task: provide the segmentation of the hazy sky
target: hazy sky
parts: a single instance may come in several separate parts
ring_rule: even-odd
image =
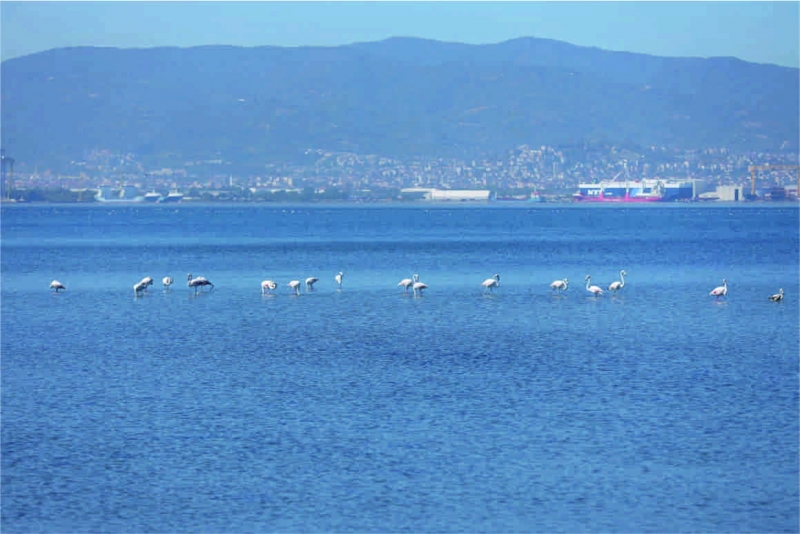
[[[0,1],[0,50],[3,60],[53,48],[83,45],[124,47],[191,46],[207,44],[303,46],[328,46],[384,39],[393,36],[410,36],[469,43],[495,43],[522,36],[546,37],[579,45],[665,56],[733,56],[749,61],[799,67],[800,55],[800,2],[454,2],[302,2],[184,2],[20,2]]]

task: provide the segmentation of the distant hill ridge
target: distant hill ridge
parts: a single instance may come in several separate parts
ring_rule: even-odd
[[[800,84],[798,69],[725,58],[671,58],[577,46],[549,39],[521,38],[495,44],[476,45],[397,37],[382,41],[331,47],[255,47],[215,46],[132,49],[85,47],[55,49],[2,62],[2,145],[15,159],[59,168],[95,149],[134,154],[150,164],[167,166],[200,159],[220,158],[242,169],[260,169],[268,162],[302,161],[305,149],[316,148],[398,158],[425,157],[469,157],[506,151],[522,144],[537,146],[596,142],[677,148],[725,147],[734,150],[766,151],[798,147]]]

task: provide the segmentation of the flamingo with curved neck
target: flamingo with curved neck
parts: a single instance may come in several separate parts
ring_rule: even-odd
[[[273,291],[277,288],[277,283],[271,280],[265,280],[261,282],[261,287],[262,295],[271,293]]]
[[[488,291],[491,293],[495,287],[499,287],[500,283],[500,275],[495,273],[492,277],[485,280],[480,284],[484,287],[484,294]]]
[[[556,280],[550,284],[551,292],[556,291],[560,292],[562,291],[566,291],[568,287],[568,282],[569,284],[568,278],[565,278],[561,280]]]
[[[412,277],[413,281],[412,289],[415,296],[422,295],[422,291],[428,288],[427,284],[419,281],[419,275],[415,273]]]
[[[625,284],[624,276],[627,275],[626,270],[620,270],[620,280],[614,282],[609,285],[608,290],[616,292],[623,288]]]
[[[599,286],[595,285],[590,285],[591,279],[590,275],[586,275],[586,290],[593,294],[596,297],[603,294],[603,290]]]
[[[727,292],[727,283],[726,279],[723,279],[723,285],[715,288],[709,293],[710,296],[714,296],[718,298],[722,296],[726,296]]]

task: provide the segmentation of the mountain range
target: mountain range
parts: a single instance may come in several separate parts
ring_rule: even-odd
[[[590,143],[625,144],[682,149],[720,147],[742,151],[798,150],[800,69],[746,62],[735,58],[672,58],[604,50],[537,38],[520,38],[496,44],[474,45],[409,38],[392,38],[382,41],[331,47],[253,47],[215,46],[126,49],[91,47],[60,48],[3,61],[0,70],[2,94],[2,147],[17,160],[59,170],[95,151],[132,155],[149,166],[174,166],[202,160],[224,160],[243,172],[256,171],[271,162],[303,163],[308,148],[394,158],[467,158],[503,152],[525,143],[530,146]]]

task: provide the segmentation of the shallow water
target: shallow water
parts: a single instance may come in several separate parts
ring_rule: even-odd
[[[549,532],[798,531],[798,376],[800,249],[797,207],[715,206],[578,207],[392,206],[186,206],[3,206],[2,211],[2,526],[4,532],[346,531]],[[586,274],[605,289],[622,268],[628,273],[623,291],[594,298],[584,289]],[[414,272],[431,287],[418,299],[395,285]],[[215,290],[194,295],[185,282],[187,272],[213,280]],[[287,282],[320,276],[315,291],[291,295]],[[132,285],[148,274],[157,281],[146,294],[135,298]],[[483,294],[480,281],[500,273],[502,285],[491,295]],[[567,276],[571,284],[565,295],[551,295],[547,284]],[[707,296],[725,277],[730,289],[724,300]],[[280,283],[275,295],[262,295],[259,282],[268,278]],[[54,295],[47,286],[55,277],[68,287]],[[766,299],[781,286],[787,293],[781,304]],[[166,292],[158,281],[168,274],[177,282]],[[340,269],[346,273],[341,291],[332,279]]]

